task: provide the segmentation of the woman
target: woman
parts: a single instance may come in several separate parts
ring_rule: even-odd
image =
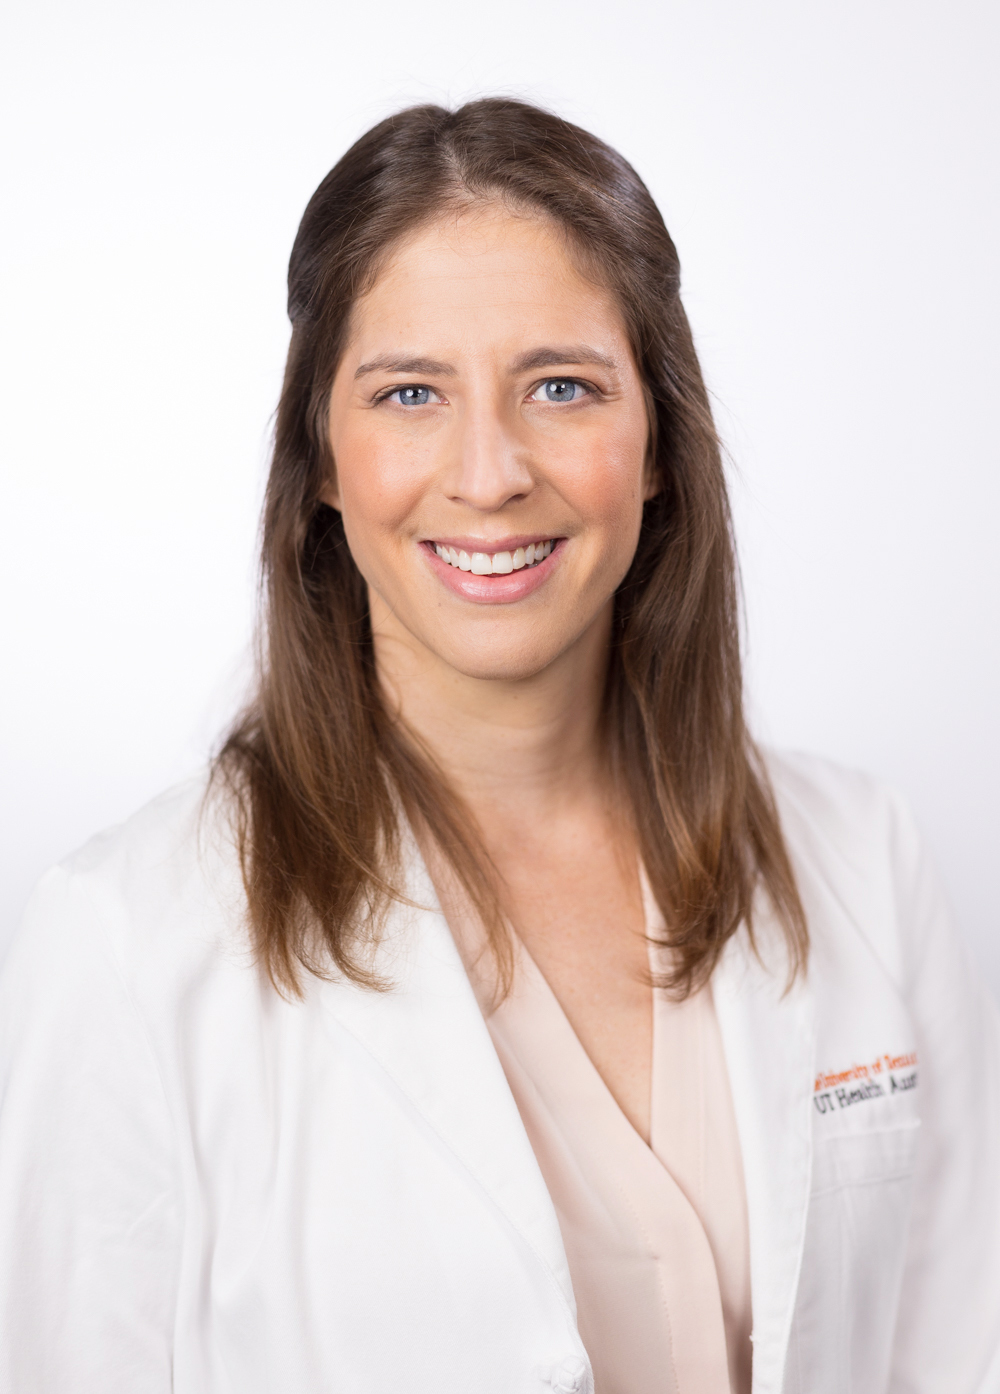
[[[5,970],[5,1092],[0,1138],[4,1388],[41,1392],[585,1391],[603,1394],[991,1390],[1000,1388],[1000,1056],[996,1015],[972,980],[904,808],[866,779],[806,758],[759,758],[743,724],[734,561],[719,447],[678,290],[678,258],[648,191],[623,159],[583,131],[522,103],[496,100],[402,112],[365,135],[325,179],[306,210],[289,266],[291,337],[263,527],[265,598],[258,692],[205,780],[174,790],[52,872],[40,885]]]

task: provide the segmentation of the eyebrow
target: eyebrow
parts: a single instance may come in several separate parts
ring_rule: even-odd
[[[585,345],[539,347],[522,355],[512,364],[515,371],[520,372],[555,366],[571,364],[603,366],[614,371],[618,365],[613,359],[596,349]],[[355,380],[374,372],[445,377],[455,376],[456,370],[452,365],[425,357],[385,354],[360,364],[355,373]]]
[[[603,366],[613,370],[618,366],[614,360],[595,348],[585,345],[572,345],[568,346],[544,347],[529,352],[515,360],[514,367],[517,372],[569,364]]]
[[[385,354],[361,364],[355,372],[355,379],[371,373],[381,371],[397,374],[406,374],[436,376],[455,376],[455,370],[453,366],[425,357],[401,357],[391,354]]]

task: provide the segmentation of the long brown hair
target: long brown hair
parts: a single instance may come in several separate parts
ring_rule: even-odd
[[[650,193],[622,157],[589,133],[527,103],[494,97],[451,111],[427,104],[398,113],[365,134],[325,177],[306,208],[290,259],[288,307],[292,330],[263,519],[258,691],[217,756],[213,775],[234,800],[252,940],[261,963],[279,990],[299,992],[301,969],[377,986],[370,953],[387,905],[401,893],[402,813],[434,842],[485,920],[503,977],[511,960],[501,908],[504,893],[469,817],[431,759],[384,706],[375,667],[365,584],[350,554],[339,514],[319,500],[333,467],[326,426],[330,392],[354,305],[402,237],[452,205],[488,200],[557,220],[576,251],[619,299],[650,406],[659,492],[646,503],[636,556],[617,594],[605,703],[609,763],[632,814],[648,880],[665,918],[675,966],[668,985],[681,996],[706,980],[741,922],[753,933],[752,906],[758,886],[767,894],[785,930],[792,973],[805,964],[806,925],[769,784],[744,722],[735,555],[720,448],[679,290],[678,256]]]

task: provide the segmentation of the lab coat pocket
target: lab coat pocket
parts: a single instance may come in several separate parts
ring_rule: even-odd
[[[909,1119],[892,1126],[817,1138],[814,1150],[812,1192],[813,1199],[850,1187],[868,1187],[910,1177],[915,1166],[919,1119]]]
[[[905,1257],[912,1188],[920,1122],[910,1119],[895,1125],[816,1137],[813,1161],[813,1182],[789,1363],[788,1394],[883,1394],[887,1382]]]

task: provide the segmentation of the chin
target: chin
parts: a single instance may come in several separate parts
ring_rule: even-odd
[[[445,652],[440,654],[452,668],[466,677],[491,682],[516,682],[530,679],[543,671],[556,659],[566,646],[545,642],[485,643],[481,642],[463,646],[458,652]]]

